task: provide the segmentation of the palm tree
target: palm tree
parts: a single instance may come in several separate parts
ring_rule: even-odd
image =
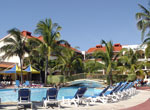
[[[82,65],[82,56],[77,54],[75,51],[68,47],[66,47],[59,52],[61,53],[57,52],[57,55],[58,59],[56,59],[57,64],[56,65],[53,69],[56,70],[60,69],[62,71],[63,75],[65,75],[69,77],[71,74],[71,72],[74,72],[75,73],[79,66],[80,68]]]
[[[110,85],[112,85],[112,71],[115,66],[116,63],[115,62],[118,56],[119,55],[115,55],[113,51],[113,45],[111,41],[107,42],[106,43],[103,39],[101,42],[101,44],[104,44],[105,46],[105,50],[107,51],[103,52],[105,51],[98,51],[96,54],[96,56],[100,58],[104,64],[104,69],[107,75],[108,74],[109,75]]]
[[[52,23],[52,20],[51,19],[47,19],[44,21],[40,21],[37,25],[37,29],[36,27],[35,33],[40,35],[43,36],[43,40],[40,45],[41,49],[45,50],[44,51],[46,61],[45,62],[45,84],[47,83],[47,79],[48,65],[48,60],[50,60],[50,56],[52,51],[53,51],[54,46],[57,42],[55,41],[59,40],[60,36],[59,30],[60,32],[61,28],[57,23]]]
[[[138,29],[142,31],[141,34],[142,41],[144,39],[145,33],[147,30],[148,29],[149,29],[147,34],[146,35],[146,36],[150,36],[150,10],[145,8],[145,7],[139,4],[138,4],[140,8],[141,8],[143,12],[140,12],[136,13],[136,19],[138,20],[137,25]]]
[[[3,56],[4,59],[9,58],[13,56],[18,56],[20,60],[21,72],[21,85],[23,82],[23,72],[22,74],[23,66],[23,62],[24,56],[27,50],[26,45],[26,37],[23,37],[22,33],[17,29],[15,28],[8,31],[8,33],[13,36],[11,37],[9,37],[5,39],[4,40],[5,45],[4,46],[0,48],[0,51],[5,53]]]
[[[123,55],[119,57],[118,62],[120,64],[122,64],[117,67],[119,69],[123,69],[123,73],[126,74],[126,73],[130,74],[134,74],[138,75],[140,74],[144,74],[144,71],[142,70],[145,65],[147,65],[147,63],[145,62],[141,62],[137,60],[142,56],[142,52],[140,51],[134,51],[131,49],[127,50],[129,49],[125,49],[125,50],[121,52],[125,53]]]
[[[50,70],[49,62],[51,59],[50,55],[54,54],[54,52],[55,48],[61,44],[64,44],[69,45],[67,41],[63,40],[60,40],[60,35],[59,30],[60,32],[61,28],[57,23],[52,23],[52,20],[51,19],[47,19],[44,21],[40,21],[37,25],[37,29],[36,27],[35,33],[41,35],[39,36],[43,36],[43,39],[41,40],[34,38],[30,39],[29,44],[28,42],[30,49],[30,51],[29,52],[32,57],[32,51],[37,51],[34,53],[36,53],[40,56],[42,56],[42,62],[44,61],[45,63],[44,62],[45,72],[45,86],[47,82],[47,73],[49,68]],[[40,58],[37,58],[39,63],[41,62],[41,60],[38,59]],[[34,43],[34,47],[33,45]],[[36,59],[35,57],[34,59]]]
[[[97,71],[103,68],[103,64],[100,63],[95,60],[97,59],[93,60],[88,60],[84,62],[84,71],[88,73],[90,73],[99,72]]]
[[[131,49],[127,50],[127,49],[121,52],[125,53],[121,56],[120,57],[118,60],[119,63],[123,65],[117,67],[120,69],[122,69],[120,68],[124,69],[125,74],[126,72],[131,73],[135,73],[135,72],[137,68],[138,54],[139,53],[135,52]]]
[[[145,54],[146,58],[149,58],[150,56],[150,37],[149,37],[144,40],[142,45],[140,46],[145,46],[146,45],[147,46],[145,50]]]
[[[44,79],[42,76],[44,75],[42,75],[44,70],[43,66],[44,68],[45,66],[44,67],[45,58],[45,54],[43,53],[46,51],[42,49],[41,46],[39,46],[42,42],[39,40],[35,38],[31,38],[27,40],[28,55],[28,57],[25,57],[24,62],[24,63],[26,66],[30,64],[33,66],[31,67],[38,68],[40,71],[40,81],[42,81],[43,83]]]

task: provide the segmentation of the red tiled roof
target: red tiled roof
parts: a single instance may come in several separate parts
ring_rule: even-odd
[[[80,53],[82,52],[72,47],[68,47],[75,51],[79,53]],[[60,45],[66,47],[66,45],[62,44]]]
[[[96,47],[89,48],[87,52],[86,50],[86,53],[93,53],[95,51],[104,51],[105,52],[106,51],[105,47],[104,47],[101,45],[96,45]],[[117,44],[114,44],[113,48],[114,52],[120,51],[122,48],[122,44],[121,46],[118,42]]]
[[[7,62],[1,62],[0,65],[1,68],[10,68],[14,67],[15,63]]]
[[[79,53],[80,53],[82,52],[72,47],[70,47],[71,49]]]
[[[43,39],[43,37],[42,36],[36,37],[31,35],[31,32],[25,31],[26,30],[22,31],[23,36],[24,36],[28,38],[36,38],[42,41]]]
[[[43,37],[42,36],[36,37],[31,35],[31,32],[26,31],[22,31],[23,36],[24,36],[28,38],[36,38],[42,41],[43,41]],[[82,52],[72,47],[70,47],[71,49],[79,53],[80,53]],[[63,46],[66,46],[62,44],[60,44]]]
[[[104,46],[103,48],[98,48],[94,47],[89,49],[88,49],[87,53],[91,53],[95,51],[101,51],[99,50],[104,51],[105,51],[105,50]]]

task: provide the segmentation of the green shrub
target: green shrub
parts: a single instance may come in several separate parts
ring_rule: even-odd
[[[136,74],[128,74],[128,78],[127,79],[128,81],[132,81],[136,80]]]
[[[78,73],[80,74],[76,74],[66,78],[66,79],[70,81],[80,79],[85,79],[86,77],[86,73]]]
[[[112,82],[115,83],[123,81],[123,82],[128,81],[132,81],[136,80],[136,74],[130,74],[126,75],[120,74],[115,74],[113,75],[112,76]],[[108,74],[107,76],[107,84],[109,84],[110,83],[109,76]]]
[[[99,74],[95,74],[83,73],[78,73],[80,74],[76,74],[69,77],[67,77],[65,78],[69,81],[71,81],[79,79],[88,79],[86,78],[95,79],[104,79],[105,80],[106,79],[106,75]]]
[[[106,80],[107,76],[108,75],[97,74],[93,74],[92,77],[94,79],[101,79]]]
[[[66,80],[64,76],[62,75],[52,75],[54,76],[48,75],[47,79],[47,83],[50,84],[55,84],[64,83]]]
[[[89,78],[89,75],[86,73],[79,73],[81,74],[76,74],[69,77],[66,77],[62,75],[52,75],[54,76],[49,75],[47,78],[47,83],[50,84],[57,84],[66,82],[75,80],[80,79],[84,79]],[[120,74],[113,74],[112,77],[112,82],[115,83],[123,81],[123,82],[126,81],[132,81],[136,80],[136,74],[130,74],[126,75]],[[108,75],[96,74],[92,74],[91,76],[90,74],[90,79],[99,79],[106,80],[107,78],[107,84],[108,84],[110,83],[109,78],[109,76]]]
[[[112,75],[112,83],[115,83],[123,81],[123,82],[127,80],[128,76],[128,75],[119,74],[116,74]],[[107,74],[107,84],[110,84],[109,74],[108,76]]]

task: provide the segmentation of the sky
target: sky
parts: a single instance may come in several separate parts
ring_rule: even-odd
[[[99,44],[100,44],[102,39],[106,41],[111,41],[115,44],[116,43],[120,43],[121,45],[142,44],[141,37],[141,32],[137,29],[136,25],[137,21],[134,15],[138,12],[142,12],[138,5],[141,4],[148,9],[148,4],[149,0],[0,0],[0,39],[8,34],[7,31],[13,28],[17,28],[21,31],[26,30],[32,33],[33,36],[40,36],[35,34],[34,35],[34,31],[38,22],[47,18],[51,18],[53,23],[58,23],[62,27],[61,34],[61,39],[68,41],[72,47],[79,47],[79,50],[83,51],[87,51],[89,48],[94,47]]]

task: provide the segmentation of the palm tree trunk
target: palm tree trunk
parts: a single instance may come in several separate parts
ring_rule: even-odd
[[[17,71],[15,74],[15,80],[17,80]]]
[[[21,84],[23,84],[23,72],[22,69],[23,71],[22,65],[23,67],[23,61],[21,57],[20,56],[20,60],[21,72]]]
[[[110,86],[112,86],[112,71],[110,71],[109,74]]]
[[[48,58],[47,56],[46,60],[45,73],[45,86],[47,83],[47,78],[48,66]]]
[[[70,78],[70,71],[68,71],[68,75]]]
[[[42,71],[40,71],[40,80],[39,78],[41,84],[42,82]]]

